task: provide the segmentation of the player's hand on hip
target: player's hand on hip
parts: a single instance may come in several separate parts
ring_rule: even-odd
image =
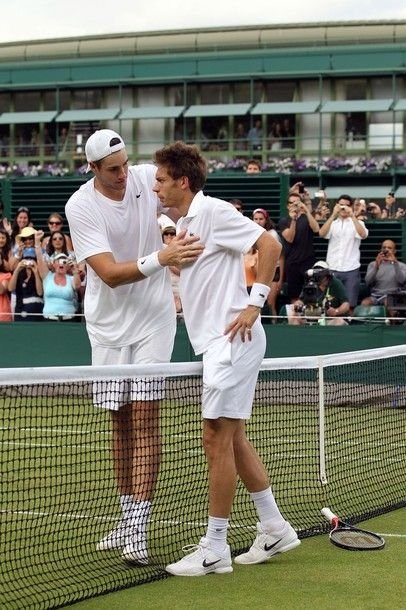
[[[227,326],[224,332],[225,335],[229,335],[230,342],[232,342],[236,335],[239,334],[243,343],[245,340],[252,341],[252,334],[251,329],[260,314],[261,310],[260,308],[249,304],[245,310],[240,313],[236,319]]]
[[[175,237],[168,246],[159,252],[159,261],[164,266],[174,266],[183,267],[196,261],[204,250],[204,245],[199,241],[200,237],[193,235],[187,235],[187,231],[185,229]]]

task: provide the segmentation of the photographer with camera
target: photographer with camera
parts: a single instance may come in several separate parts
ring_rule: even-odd
[[[406,295],[406,264],[398,260],[396,256],[396,244],[391,240],[384,240],[378,253],[375,260],[369,263],[365,278],[365,282],[371,290],[370,296],[363,299],[361,305],[386,305],[390,317],[394,317],[395,309],[390,307],[393,303],[393,299],[388,299],[388,295],[398,292],[403,288]]]
[[[43,287],[37,264],[36,255],[36,247],[31,246],[22,248],[21,255],[16,256],[17,263],[7,287],[10,292],[15,291],[15,296],[16,300],[14,313],[15,315],[15,321],[41,321],[42,317],[37,314],[42,314],[43,304]],[[32,236],[36,233],[34,229],[27,227],[16,238],[17,244],[32,241]],[[28,231],[31,234],[27,235]]]
[[[323,261],[319,261],[311,268],[306,271],[303,287],[299,299],[292,304],[287,306],[288,323],[294,325],[299,325],[307,323],[317,323],[321,325],[331,325],[338,326],[347,324],[343,317],[349,313],[350,309],[350,305],[346,296],[344,286],[340,280],[334,277],[327,264]]]
[[[79,269],[73,254],[68,255],[63,252],[55,252],[49,264],[42,251],[41,242],[43,235],[43,231],[37,231],[35,235],[36,252],[37,256],[39,272],[43,283],[43,293],[44,299],[43,316],[46,320],[69,321],[74,320],[78,305],[78,292],[81,286],[81,281]]]
[[[335,277],[341,280],[345,288],[348,300],[352,309],[357,305],[361,280],[360,273],[360,245],[362,240],[368,237],[368,231],[363,221],[356,218],[353,209],[353,199],[348,195],[340,195],[337,203],[334,207],[331,215],[320,229],[319,235],[329,241],[326,259],[328,265]]]
[[[290,189],[287,204],[288,216],[279,220],[278,230],[283,239],[285,262],[285,280],[287,284],[287,295],[291,303],[299,297],[303,284],[305,272],[315,263],[315,257],[313,241],[314,235],[319,233],[319,224],[312,214],[312,207],[310,197],[302,182],[293,185]]]

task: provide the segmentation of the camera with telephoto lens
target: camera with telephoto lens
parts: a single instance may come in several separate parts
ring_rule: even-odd
[[[330,301],[325,300],[323,291],[319,287],[319,283],[327,277],[330,283],[332,275],[328,269],[322,268],[310,268],[305,273],[304,284],[299,298],[303,303],[303,305],[296,305],[294,309],[296,313],[300,313],[308,317],[318,317],[324,314],[331,305]]]

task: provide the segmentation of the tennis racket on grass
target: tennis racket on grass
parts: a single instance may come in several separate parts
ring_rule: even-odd
[[[329,508],[325,507],[320,512],[333,527],[329,534],[329,539],[334,545],[347,550],[378,550],[383,548],[385,544],[384,538],[376,534],[353,526],[340,520],[338,516],[333,513]]]

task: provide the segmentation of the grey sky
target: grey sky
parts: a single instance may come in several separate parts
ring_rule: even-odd
[[[384,20],[392,19],[406,20],[406,0],[337,0],[330,2],[323,0],[280,0],[256,0],[252,2],[245,0],[207,0],[197,3],[186,0],[176,0],[169,2],[162,0],[114,0],[110,4],[93,0],[19,0],[9,3],[4,0],[1,13],[0,28],[0,42],[20,41],[89,35],[212,27],[271,24],[347,21]]]

